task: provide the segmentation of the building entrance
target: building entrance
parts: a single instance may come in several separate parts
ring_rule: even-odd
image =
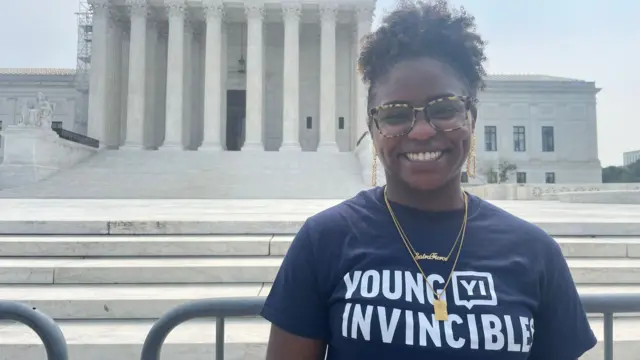
[[[246,125],[246,90],[228,90],[227,95],[226,143],[228,151],[239,151],[244,144],[246,131],[245,132]]]

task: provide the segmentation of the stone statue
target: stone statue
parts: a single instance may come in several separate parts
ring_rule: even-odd
[[[50,129],[52,124],[55,108],[55,104],[48,101],[47,97],[43,93],[39,92],[36,98],[36,102],[30,101],[24,103],[21,113],[21,117],[17,125],[28,127],[34,127]]]

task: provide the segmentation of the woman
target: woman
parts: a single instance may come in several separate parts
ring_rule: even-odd
[[[358,63],[364,79],[369,85],[370,131],[379,160],[384,166],[388,185],[361,192],[353,198],[309,218],[294,239],[266,301],[262,314],[272,325],[266,360],[315,360],[326,356],[331,360],[425,359],[462,360],[576,360],[596,343],[559,245],[541,229],[461,190],[461,169],[468,156],[473,157],[473,134],[476,118],[475,100],[483,79],[484,43],[474,32],[474,19],[463,11],[455,12],[443,1],[432,4],[405,5],[387,16],[380,28],[368,37]],[[472,158],[467,168],[474,168]]]

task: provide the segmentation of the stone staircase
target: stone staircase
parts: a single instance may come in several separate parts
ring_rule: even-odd
[[[352,152],[325,153],[321,152],[246,152],[230,151],[218,152],[196,151],[112,151],[104,150],[86,160],[35,184],[7,189],[0,191],[0,198],[111,199],[297,199],[305,198],[324,199],[345,198],[369,186],[364,182],[358,158]]]
[[[32,201],[2,200],[0,204],[0,244],[0,299],[14,300],[28,303],[55,318],[65,334],[69,347],[71,360],[138,360],[142,343],[154,320],[175,306],[191,300],[216,297],[265,296],[296,230],[308,215],[327,206],[329,202],[307,201],[244,201],[192,202],[104,201]],[[586,205],[572,208],[573,204],[541,203],[532,202],[527,205],[506,202],[498,205],[526,218],[532,218],[556,238],[568,260],[572,273],[581,293],[640,293],[640,217],[632,218],[640,213],[640,206],[601,206],[580,224],[572,216],[591,209]],[[161,360],[191,360],[214,359],[215,321],[207,319],[189,322],[175,329],[164,344]],[[226,359],[263,360],[269,326],[263,319],[227,319],[226,332]],[[46,358],[40,341],[31,330],[20,324],[0,324],[0,360],[38,360]],[[616,360],[636,360],[640,349],[640,313],[616,317],[614,335]],[[582,358],[588,360],[603,360],[603,350],[600,342],[598,347]],[[602,341],[602,316],[592,315],[591,324]],[[531,214],[564,214],[564,217],[545,220]]]

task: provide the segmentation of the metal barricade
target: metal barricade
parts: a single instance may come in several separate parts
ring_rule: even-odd
[[[16,321],[25,324],[30,328],[39,336],[43,343],[45,348],[48,360],[68,360],[68,353],[67,344],[63,334],[59,326],[55,323],[53,319],[36,309],[21,303],[10,301],[4,301],[0,300],[0,320],[7,320]]]
[[[640,312],[640,294],[626,294],[604,295],[589,294],[581,296],[583,305],[587,313],[600,313],[604,315],[604,360],[613,360],[613,315],[617,313],[629,313]]]
[[[264,302],[264,298],[258,297],[232,298],[199,300],[177,306],[159,319],[152,327],[143,345],[141,360],[159,360],[162,346],[169,333],[177,326],[189,320],[200,318],[216,318],[216,335],[215,348],[216,360],[224,360],[224,320],[228,317],[258,316]],[[592,295],[581,295],[582,303],[587,313],[599,313],[604,314],[604,360],[613,360],[613,315],[617,313],[640,313],[640,294]]]
[[[159,360],[160,356],[161,348],[168,334],[177,326],[189,320],[197,318],[216,318],[216,342],[215,349],[216,359],[220,360],[224,359],[224,351],[225,317],[257,316],[262,308],[264,302],[264,298],[258,297],[251,297],[249,298],[235,298],[213,299],[198,300],[177,306],[159,319],[152,327],[143,345],[141,359],[144,360]]]

